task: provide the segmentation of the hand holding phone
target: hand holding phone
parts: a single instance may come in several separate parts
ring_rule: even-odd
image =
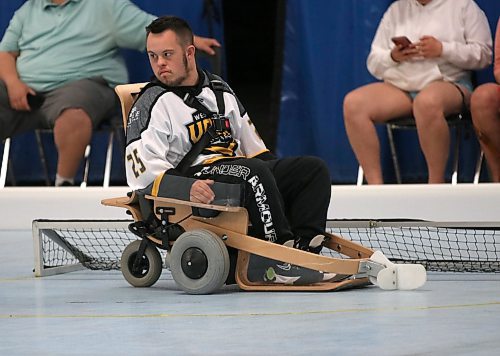
[[[402,49],[409,47],[412,43],[406,36],[397,36],[399,37],[394,37],[391,39],[394,44],[401,46],[401,50]]]
[[[30,93],[27,96],[27,101],[29,105],[31,110],[36,110],[40,108],[43,104],[45,100],[45,98],[42,94],[38,93],[35,95],[34,95]]]
[[[419,52],[415,44],[414,44],[405,36],[397,36],[390,39],[397,45],[391,49],[391,56],[392,60],[396,62],[400,62],[407,61],[419,56]]]

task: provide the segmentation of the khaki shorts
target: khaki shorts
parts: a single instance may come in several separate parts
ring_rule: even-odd
[[[79,108],[85,111],[89,116],[92,121],[94,127],[98,126],[102,121],[108,118],[117,111],[118,103],[118,99],[114,92],[101,77],[84,79],[68,83],[54,90],[41,94],[46,98],[40,108],[31,112],[22,112],[11,109],[9,103],[6,89],[4,84],[0,80],[0,138],[6,138],[25,131],[41,128],[53,128],[55,122],[64,110],[69,109]]]

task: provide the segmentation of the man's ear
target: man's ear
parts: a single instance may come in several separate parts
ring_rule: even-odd
[[[189,60],[190,56],[192,58],[196,57],[195,56],[196,49],[194,45],[189,45],[186,49],[186,55]]]

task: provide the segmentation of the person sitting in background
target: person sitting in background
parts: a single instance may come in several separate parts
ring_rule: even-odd
[[[112,87],[128,81],[126,66],[118,48],[145,49],[144,28],[156,17],[141,10],[128,0],[87,1],[77,0],[42,0],[25,2],[14,14],[0,44],[0,140],[32,129],[53,128],[58,157],[55,185],[72,185],[86,147],[91,140],[92,130],[115,110],[117,101]],[[221,45],[214,39],[195,37],[195,46],[211,54],[215,53],[211,47]]]
[[[497,83],[489,83],[479,86],[473,93],[471,99],[471,111],[473,123],[482,149],[485,155],[490,174],[490,178],[492,182],[500,182],[500,84],[500,17],[496,28],[495,43],[494,77]]]
[[[472,90],[470,70],[483,68],[491,63],[492,51],[491,32],[485,15],[473,0],[398,0],[391,5],[382,18],[373,41],[367,64],[369,72],[382,82],[369,84],[349,92],[344,99],[344,121],[349,140],[369,184],[383,184],[383,178],[380,159],[380,146],[374,124],[413,114],[416,124],[420,144],[427,163],[429,183],[443,183],[449,151],[450,136],[445,116],[460,111],[469,98]],[[392,38],[406,36],[410,41],[400,40],[393,43]]]

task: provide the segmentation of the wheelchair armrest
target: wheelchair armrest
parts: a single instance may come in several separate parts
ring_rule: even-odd
[[[171,198],[159,197],[155,197],[150,195],[146,195],[145,198],[148,199],[160,202],[191,206],[191,207],[196,208],[207,209],[214,210],[222,212],[237,212],[245,209],[244,207],[234,206],[223,205],[205,204],[193,202],[186,200],[182,200]]]
[[[242,200],[242,185],[218,182],[214,182],[210,187],[213,191],[215,195],[214,200],[211,204],[198,204],[190,202],[190,192],[192,184],[197,180],[195,178],[173,175],[164,175],[159,186],[153,188],[153,184],[146,189],[146,194],[154,190],[156,197],[147,194],[146,198],[165,202],[165,199],[173,199],[172,203],[188,205],[193,207],[193,215],[203,217],[216,217],[220,211],[232,211],[226,207],[237,207],[241,206]]]

